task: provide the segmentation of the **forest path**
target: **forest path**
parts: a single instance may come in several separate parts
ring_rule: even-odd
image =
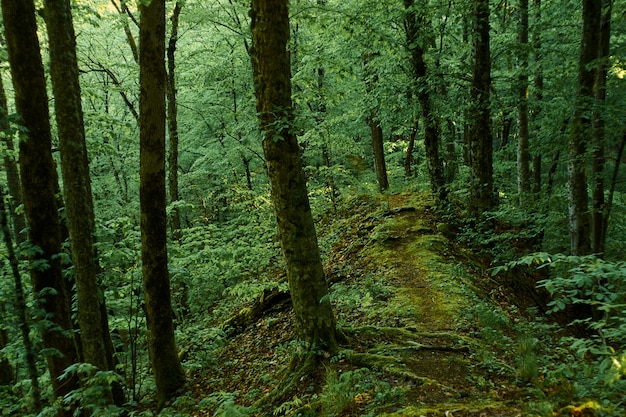
[[[200,405],[190,416],[265,416],[338,417],[361,416],[412,417],[520,417],[527,390],[516,371],[517,343],[508,318],[492,301],[479,295],[497,288],[474,255],[460,246],[433,210],[433,203],[427,194],[407,193],[378,197],[356,196],[332,218],[323,218],[317,225],[329,284],[329,292],[339,328],[348,338],[341,351],[313,374],[303,380],[272,409],[256,410],[248,407],[279,386],[289,359],[299,345],[294,341],[293,314],[289,303],[281,302],[242,324],[239,331],[226,335],[207,368],[200,368],[191,376],[192,395]],[[232,300],[235,316],[247,318],[251,305]],[[231,323],[226,315],[220,325]],[[197,354],[206,354],[206,350],[199,349]]]
[[[364,299],[373,301],[350,319],[343,315],[339,317],[351,323],[347,327],[348,333],[353,337],[352,344],[357,354],[353,364],[381,369],[389,379],[403,388],[405,405],[382,416],[517,416],[521,413],[517,403],[521,389],[512,385],[510,375],[504,375],[503,368],[510,372],[511,368],[504,364],[485,364],[486,360],[499,361],[491,346],[478,339],[478,321],[490,322],[490,313],[480,312],[485,306],[472,289],[475,277],[469,272],[459,251],[439,230],[446,226],[438,222],[432,210],[432,202],[426,195],[406,194],[385,196],[383,216],[376,216],[377,223],[373,227],[364,224],[364,230],[370,230],[368,241],[353,259],[360,267],[362,281],[355,285],[366,285]]]

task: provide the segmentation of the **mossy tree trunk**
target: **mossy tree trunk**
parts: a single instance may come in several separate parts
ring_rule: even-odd
[[[169,143],[168,164],[169,172],[168,181],[170,200],[171,204],[180,200],[179,193],[178,168],[179,170],[178,155],[179,139],[177,109],[176,70],[175,52],[177,47],[179,18],[182,8],[181,3],[177,1],[174,8],[171,18],[171,28],[167,51],[167,114]],[[171,212],[170,226],[171,230],[172,238],[178,240],[181,236],[181,221],[180,210],[175,207]]]
[[[493,143],[490,107],[491,71],[490,42],[490,9],[489,0],[473,0],[473,35],[472,55],[473,59],[472,68],[470,122],[468,135],[469,149],[469,164],[471,176],[470,194],[468,211],[472,217],[478,217],[495,206],[496,201],[493,186]]]
[[[292,128],[293,114],[291,95],[291,77],[290,60],[287,46],[290,36],[287,0],[252,0],[251,23],[253,40],[252,57],[255,89],[260,126],[264,135],[263,145],[281,247],[286,260],[288,280],[300,339],[329,352],[337,349],[335,321],[330,303],[326,298],[327,286],[321,260],[302,167],[298,142]]]
[[[519,197],[519,205],[524,207],[525,199],[529,197],[530,187],[530,181],[529,125],[528,92],[529,22],[529,4],[528,0],[519,0],[518,21],[518,42],[519,46],[518,63],[518,69],[519,73],[517,79],[518,100],[517,107],[518,136],[517,149],[517,177]]]
[[[50,322],[42,332],[43,346],[57,352],[46,357],[51,377],[51,382],[55,396],[61,397],[78,387],[78,380],[72,377],[60,380],[60,376],[67,367],[77,362],[78,356],[72,331],[71,314],[59,257],[61,251],[60,228],[55,191],[59,186],[52,156],[47,90],[37,34],[34,2],[30,0],[2,0],[2,10],[8,51],[15,93],[15,105],[25,131],[25,136],[20,142],[20,165],[25,214],[29,228],[29,241],[40,250],[32,255],[30,273],[37,303],[46,313]],[[61,412],[72,416],[72,410]]]
[[[384,137],[381,122],[376,114],[376,109],[372,108],[366,119],[370,132],[374,164],[375,171],[380,192],[383,192],[389,188],[389,184],[386,167],[384,147]],[[378,81],[378,77],[371,68],[371,60],[380,54],[375,52],[373,53],[367,53],[363,54],[366,91],[368,95],[372,94],[375,85]]]
[[[165,0],[152,0],[149,4],[141,3],[139,7],[141,15],[140,26],[140,197],[141,219],[142,264],[145,304],[148,332],[148,345],[157,391],[157,400],[160,407],[179,392],[185,384],[185,375],[178,358],[174,336],[174,332],[166,239],[167,233],[165,173],[166,74],[165,67]]]
[[[101,316],[101,299],[103,295],[98,282],[98,266],[94,240],[95,226],[93,202],[84,127],[76,49],[75,37],[69,0],[45,0],[45,14],[49,40],[51,77],[55,101],[56,117],[60,148],[63,184],[71,253],[74,269],[74,276],[77,288],[78,312],[78,321],[80,329],[83,360],[102,370],[112,369],[108,360],[106,350],[108,334],[103,331],[107,326],[102,326],[102,321],[108,318]]]
[[[607,78],[609,66],[610,39],[611,35],[610,27],[612,7],[612,0],[603,0],[600,32],[598,42],[598,68],[596,74],[594,111],[592,116],[593,132],[592,173],[591,183],[592,195],[591,221],[592,245],[592,251],[597,254],[604,255],[606,238],[604,223],[608,221],[608,214],[605,196],[605,116],[602,111],[605,105],[606,97]]]
[[[428,73],[424,56],[426,50],[433,42],[428,33],[432,29],[429,21],[425,15],[427,8],[424,3],[415,4],[415,0],[404,0],[405,14],[405,27],[407,47],[411,55],[411,63],[413,74],[413,90],[416,95],[421,107],[422,118],[424,126],[424,143],[426,152],[428,169],[432,192],[439,203],[444,203],[447,199],[447,189],[443,169],[443,165],[439,150],[441,138],[440,120],[434,107],[429,85],[427,85],[427,79]]]
[[[595,93],[596,69],[594,63],[598,57],[598,51],[601,27],[602,3],[598,0],[583,0],[583,22],[578,73],[578,89],[573,117],[569,134],[568,153],[568,193],[570,248],[572,255],[585,255],[591,253],[591,226],[588,202],[587,179],[587,142],[591,136],[591,125],[592,105]]]

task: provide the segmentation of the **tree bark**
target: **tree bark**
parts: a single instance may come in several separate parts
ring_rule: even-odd
[[[606,241],[604,222],[609,219],[605,214],[606,210],[605,193],[605,125],[603,111],[606,99],[606,86],[609,62],[610,28],[612,5],[612,0],[602,0],[602,12],[598,52],[598,68],[596,73],[594,110],[592,116],[593,133],[592,140],[593,146],[591,172],[592,205],[591,214],[592,251],[600,256],[604,254]]]
[[[384,140],[382,127],[380,122],[374,115],[370,115],[367,119],[367,122],[370,129],[375,170],[380,192],[383,192],[389,188],[389,184],[386,169],[386,165],[384,153]]]
[[[518,58],[518,103],[517,107],[518,117],[517,169],[517,175],[519,199],[519,203],[520,207],[524,206],[524,202],[530,191],[530,174],[529,131],[528,96],[528,67],[529,25],[529,7],[528,0],[519,0],[518,45],[520,52]]]
[[[491,68],[490,47],[490,12],[488,0],[473,0],[473,44],[472,51],[473,57],[471,91],[471,98],[470,125],[468,135],[471,182],[468,209],[470,216],[477,218],[494,207],[496,202],[493,186],[493,145],[490,108]]]
[[[50,324],[42,331],[43,347],[57,350],[56,354],[46,356],[55,397],[62,397],[79,386],[74,376],[62,380],[58,379],[66,368],[76,362],[78,357],[74,342],[68,298],[64,289],[61,265],[58,255],[61,251],[60,228],[55,192],[58,187],[57,175],[52,156],[47,92],[37,33],[34,4],[32,0],[2,0],[2,10],[8,51],[14,86],[16,108],[27,136],[20,142],[20,164],[25,216],[29,225],[29,236],[31,243],[40,250],[31,256],[31,266],[30,273],[36,300],[49,317]],[[72,415],[72,410],[60,412],[64,415]]]
[[[167,50],[167,112],[169,143],[168,166],[169,170],[168,183],[169,187],[170,203],[177,202],[180,198],[179,193],[178,168],[179,170],[178,158],[179,138],[177,112],[177,96],[175,70],[176,69],[175,54],[178,37],[179,18],[182,8],[181,4],[177,0],[171,18],[172,23]],[[181,223],[180,210],[174,206],[171,212],[170,226],[173,239],[178,240],[181,236]]]
[[[384,140],[382,127],[380,121],[376,116],[374,109],[370,109],[370,114],[366,117],[366,121],[370,130],[375,171],[380,192],[383,192],[389,188],[389,184],[388,180],[384,150]],[[366,53],[364,56],[364,62],[366,91],[369,94],[373,91],[374,85],[378,80],[378,76],[372,73],[370,66],[371,58],[379,54],[376,53]]]
[[[103,334],[100,299],[103,295],[98,282],[98,273],[99,269],[94,244],[95,222],[87,150],[86,146],[74,31],[69,0],[46,0],[45,5],[46,25],[48,29],[51,77],[55,101],[56,117],[60,148],[65,201],[71,253],[77,290],[78,308],[78,321],[80,329],[83,360],[102,370],[109,370],[105,347],[108,334]]]
[[[544,80],[541,47],[541,25],[542,21],[541,6],[541,0],[533,0],[534,18],[535,18],[534,25],[535,28],[532,33],[532,46],[534,57],[535,70],[533,79],[534,91],[533,96],[535,102],[531,112],[531,122],[534,124],[538,118],[541,108],[541,103],[543,99]],[[542,158],[541,154],[536,154],[533,158],[533,183],[531,191],[535,194],[540,194],[542,185]]]
[[[149,4],[141,3],[139,7],[141,15],[140,22],[140,186],[142,265],[146,315],[148,331],[148,345],[157,391],[157,399],[160,408],[167,401],[176,396],[185,384],[185,376],[177,355],[177,348],[175,343],[169,274],[168,269],[165,170],[165,125],[166,113],[165,98],[166,92],[165,49],[165,0],[152,0]]]
[[[413,176],[412,166],[413,160],[413,153],[415,144],[415,140],[417,133],[419,125],[419,118],[415,115],[413,122],[413,124],[409,133],[409,141],[406,152],[404,162],[404,168],[406,178]]]
[[[573,118],[570,127],[568,149],[568,198],[570,249],[572,255],[585,255],[591,253],[591,233],[590,216],[588,204],[587,179],[586,169],[587,161],[587,141],[591,134],[591,123],[592,105],[594,98],[594,86],[596,79],[596,68],[594,63],[598,56],[598,51],[602,9],[601,2],[597,0],[583,0],[583,23],[578,74],[578,87]]]
[[[299,338],[313,346],[331,352],[337,350],[335,320],[330,303],[326,298],[327,286],[323,269],[300,156],[300,149],[291,125],[294,119],[291,96],[291,75],[289,54],[286,50],[290,35],[287,0],[253,0],[251,10],[251,24],[253,41],[252,60],[255,90],[260,127],[264,135],[263,146],[280,242],[286,260],[288,281],[295,313]]]
[[[443,169],[443,165],[439,150],[441,138],[440,121],[434,108],[429,86],[427,84],[427,77],[428,73],[424,56],[428,44],[432,42],[427,34],[430,28],[430,24],[424,15],[426,8],[424,4],[420,4],[419,13],[414,0],[404,0],[405,14],[405,29],[407,41],[407,47],[411,54],[411,60],[414,79],[413,87],[421,107],[424,126],[424,143],[426,152],[429,176],[433,194],[439,203],[447,201],[447,191]],[[423,28],[423,32],[419,33],[419,28]]]

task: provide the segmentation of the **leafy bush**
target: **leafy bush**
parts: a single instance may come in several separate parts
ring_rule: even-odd
[[[552,313],[563,310],[568,306],[588,306],[592,312],[591,317],[577,319],[573,323],[584,324],[593,334],[588,337],[565,336],[561,342],[569,347],[570,353],[546,367],[546,382],[558,385],[564,380],[571,382],[575,400],[592,399],[596,401],[599,407],[598,414],[606,416],[620,416],[626,404],[626,399],[623,394],[626,390],[626,289],[624,278],[626,274],[626,262],[613,262],[604,260],[593,255],[581,256],[550,255],[545,253],[537,253],[495,269],[494,274],[503,269],[524,265],[537,265],[541,267],[551,267],[554,271],[550,278],[540,281],[538,285],[547,289],[554,298],[549,304]]]

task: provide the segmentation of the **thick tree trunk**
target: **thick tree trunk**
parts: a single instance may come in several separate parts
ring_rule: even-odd
[[[264,133],[263,145],[281,246],[286,260],[288,280],[295,313],[299,338],[312,346],[334,352],[337,348],[335,321],[330,303],[326,298],[327,286],[320,256],[312,214],[310,208],[297,138],[292,131],[293,113],[291,94],[291,77],[290,62],[287,46],[290,36],[287,0],[252,0],[251,23],[253,40],[252,60],[260,128]]]
[[[20,140],[20,163],[25,215],[29,226],[29,237],[32,244],[41,250],[32,256],[30,273],[37,302],[50,318],[51,324],[44,329],[42,335],[44,347],[58,351],[53,355],[46,356],[55,396],[61,397],[78,387],[77,379],[72,377],[61,380],[59,378],[66,368],[76,362],[78,357],[72,334],[71,313],[66,292],[64,288],[62,271],[58,255],[61,251],[60,228],[55,192],[58,187],[57,176],[52,156],[47,92],[37,33],[34,4],[32,0],[2,0],[2,11],[15,93],[16,108],[23,126],[27,132],[25,140]],[[61,414],[73,415],[71,409]],[[43,269],[40,264],[47,264]]]
[[[429,87],[426,80],[428,74],[424,54],[428,44],[432,42],[427,33],[431,29],[427,19],[424,15],[426,8],[424,4],[420,4],[419,13],[414,0],[404,0],[405,14],[405,28],[407,43],[407,47],[410,52],[414,79],[414,90],[421,107],[424,126],[424,140],[430,181],[433,194],[440,204],[447,200],[447,191],[443,169],[443,164],[439,154],[440,140],[440,121],[434,108]],[[418,28],[423,28],[421,34]]]
[[[179,139],[177,113],[177,95],[175,79],[175,71],[176,67],[175,54],[178,37],[179,18],[182,8],[181,4],[177,0],[171,18],[172,25],[167,50],[167,64],[168,68],[167,75],[167,112],[169,143],[168,166],[169,170],[168,183],[169,187],[170,203],[176,202],[180,199],[179,194],[178,167],[178,146]],[[176,240],[180,239],[181,235],[181,225],[180,210],[177,208],[172,208],[170,223],[172,238]]]
[[[78,320],[80,329],[83,360],[102,370],[109,370],[105,347],[108,334],[103,334],[100,300],[102,295],[97,276],[99,270],[94,244],[95,222],[87,152],[85,138],[75,39],[69,0],[46,0],[45,5],[46,22],[49,39],[51,76],[55,101],[56,116],[61,155],[61,164],[71,252],[77,289],[78,309]]]
[[[496,204],[493,186],[493,145],[490,108],[491,68],[490,47],[490,9],[488,0],[473,0],[473,62],[472,71],[471,94],[470,126],[468,136],[471,180],[468,210],[471,216],[476,218],[485,212],[491,210]]]
[[[518,103],[517,107],[518,117],[517,169],[517,175],[519,199],[519,205],[522,206],[530,191],[530,163],[529,144],[530,140],[529,135],[528,94],[528,64],[529,26],[528,13],[529,9],[528,0],[519,0],[519,7],[518,38],[518,45],[520,50],[518,60],[519,73],[517,82],[518,84]]]
[[[165,168],[165,124],[166,114],[165,97],[166,93],[165,48],[165,0],[153,0],[148,4],[140,4],[141,19],[140,26],[140,186],[142,266],[146,315],[148,331],[148,345],[157,391],[157,399],[160,408],[177,394],[185,384],[185,375],[178,358],[174,335],[173,317],[168,267]]]
[[[568,155],[568,193],[570,248],[572,255],[585,255],[591,252],[591,228],[588,201],[586,166],[587,164],[587,141],[592,132],[591,125],[592,103],[594,99],[594,86],[596,79],[596,72],[594,63],[598,56],[598,51],[600,35],[602,6],[599,0],[583,0],[583,23],[578,74],[578,91],[576,99],[574,116],[572,120],[569,134]]]

